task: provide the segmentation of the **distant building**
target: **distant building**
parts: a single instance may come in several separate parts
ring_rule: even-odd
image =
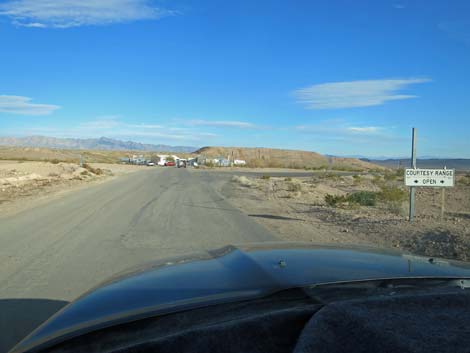
[[[199,165],[197,156],[196,158],[189,158],[187,161],[187,165],[190,166],[197,166]]]
[[[233,162],[234,165],[237,166],[244,166],[246,165],[246,161],[245,160],[235,159]]]
[[[166,162],[170,159],[172,159],[177,164],[180,159],[178,156],[174,155],[158,155],[159,159],[158,165],[163,166],[164,166]]]
[[[134,155],[129,158],[123,158],[120,160],[127,160],[128,162],[129,163],[139,165],[143,165],[147,163],[147,159],[142,155]]]
[[[231,164],[229,159],[222,157],[216,157],[218,158],[214,158],[212,161],[213,164],[220,167],[229,167]]]
[[[166,162],[166,157],[167,159],[168,155],[157,155],[159,159],[157,164],[160,166],[164,166]]]

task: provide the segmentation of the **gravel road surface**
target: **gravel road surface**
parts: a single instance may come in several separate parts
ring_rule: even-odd
[[[173,168],[152,168],[78,191],[10,217],[0,218],[0,353],[5,351],[50,315],[81,294],[114,274],[134,266],[157,259],[223,246],[227,244],[276,240],[275,236],[266,229],[232,206],[217,192],[216,187],[224,177],[190,170]]]

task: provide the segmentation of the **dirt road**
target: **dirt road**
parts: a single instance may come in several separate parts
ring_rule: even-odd
[[[237,243],[277,240],[273,234],[224,200],[214,187],[220,179],[212,174],[173,168],[153,168],[141,172],[122,176],[114,180],[71,193],[54,201],[9,217],[0,218],[0,313],[0,333],[0,353],[6,349],[66,303],[114,274],[133,266],[157,259]]]

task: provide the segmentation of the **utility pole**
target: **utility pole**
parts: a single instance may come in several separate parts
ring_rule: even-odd
[[[415,187],[411,186],[410,189],[409,213],[409,222],[412,223],[414,218],[415,208]],[[412,127],[412,147],[411,164],[411,168],[416,169],[416,129]]]

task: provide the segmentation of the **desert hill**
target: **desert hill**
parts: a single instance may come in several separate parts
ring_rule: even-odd
[[[223,147],[204,147],[194,152],[194,154],[212,158],[217,157],[223,157],[233,159],[242,159],[246,161],[249,166],[253,167],[306,168],[321,169],[331,167],[337,169],[349,170],[364,169],[381,169],[382,167],[372,163],[353,158],[329,157],[315,152],[266,148]]]

